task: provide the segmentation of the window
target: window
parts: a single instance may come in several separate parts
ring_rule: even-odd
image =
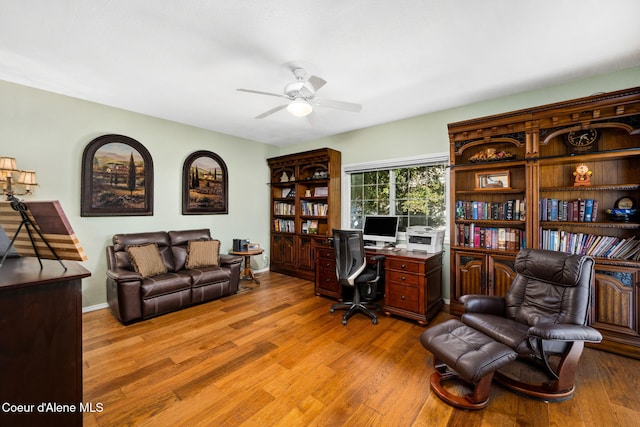
[[[399,160],[375,167],[364,165],[355,165],[345,166],[349,185],[349,227],[362,230],[365,215],[399,215],[399,231],[405,232],[408,226],[427,226],[445,229],[447,221],[446,214],[446,206],[447,158],[442,156],[428,159],[409,159],[405,164]]]

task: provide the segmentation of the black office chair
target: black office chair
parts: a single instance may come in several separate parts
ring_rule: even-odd
[[[333,244],[336,260],[336,271],[341,287],[353,287],[353,301],[334,304],[330,309],[331,314],[337,309],[347,309],[342,320],[343,325],[347,325],[347,321],[355,312],[362,312],[371,318],[373,324],[377,324],[377,316],[370,308],[380,311],[380,306],[372,302],[380,296],[379,289],[384,289],[384,272],[383,263],[385,259],[384,255],[377,255],[370,258],[375,261],[375,265],[368,265],[364,246],[363,233],[359,230],[343,230],[333,229]]]

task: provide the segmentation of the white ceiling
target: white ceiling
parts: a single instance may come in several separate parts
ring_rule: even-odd
[[[480,101],[640,65],[640,0],[297,0],[0,0],[0,79],[279,146],[291,144]],[[363,104],[361,113],[316,108],[310,120],[292,117],[284,109],[259,121],[253,117],[283,103],[281,98],[238,92],[237,87],[282,94],[285,85],[294,80],[290,67],[299,66],[329,82],[318,93],[317,97]]]

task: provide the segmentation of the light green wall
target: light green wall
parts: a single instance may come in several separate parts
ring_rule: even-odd
[[[289,153],[323,147],[327,147],[342,151],[342,165],[371,161],[416,156],[425,154],[449,152],[449,143],[447,129],[447,124],[459,121],[502,113],[591,95],[595,93],[611,91],[640,86],[640,66],[619,72],[534,91],[526,92],[429,114],[338,135],[284,148],[281,154]],[[449,298],[449,282],[450,274],[449,251],[447,246],[444,257],[443,279],[444,285],[443,296]]]
[[[114,233],[194,228],[210,228],[214,236],[222,241],[222,251],[228,251],[234,238],[247,238],[260,242],[268,251],[269,231],[268,171],[265,159],[274,156],[328,146],[342,152],[343,164],[416,156],[429,153],[448,152],[447,123],[590,95],[594,93],[640,86],[640,66],[620,72],[540,90],[527,92],[386,124],[292,146],[280,148],[76,99],[0,81],[0,155],[16,157],[19,168],[36,170],[40,185],[30,200],[60,200],[89,258],[84,264],[92,273],[92,277],[83,282],[83,307],[105,303],[105,248]],[[80,178],[82,151],[89,142],[98,136],[112,133],[127,135],[141,142],[152,154],[155,174],[154,215],[146,217],[99,217],[85,218],[80,216]],[[192,152],[203,149],[213,151],[223,158],[229,170],[229,215],[181,216],[181,171],[184,160]],[[449,295],[449,261],[445,253],[444,297]]]
[[[0,155],[15,157],[19,168],[36,170],[39,186],[28,200],[59,200],[89,258],[83,264],[93,275],[83,282],[83,307],[106,302],[105,279],[106,262],[105,247],[115,233],[184,229],[189,228],[210,228],[213,236],[221,240],[223,253],[231,248],[233,238],[245,238],[264,243],[268,242],[269,219],[267,182],[269,174],[265,159],[277,154],[276,147],[76,99],[0,81]],[[81,163],[83,150],[90,141],[103,134],[122,134],[135,139],[144,145],[152,156],[154,167],[154,215],[129,217],[80,217],[80,189]],[[181,177],[183,163],[187,156],[197,150],[209,150],[219,155],[227,164],[229,175],[229,215],[196,215],[182,216],[181,211]]]
[[[447,124],[454,122],[507,112],[590,95],[599,92],[604,92],[640,86],[640,66],[619,72],[534,91],[530,91],[433,113],[316,140],[282,148],[281,155],[321,147],[327,147],[342,151],[342,164],[360,163],[377,160],[408,157],[432,153],[449,152],[448,142]]]

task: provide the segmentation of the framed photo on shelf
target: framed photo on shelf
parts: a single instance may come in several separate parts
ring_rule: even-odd
[[[476,173],[475,178],[475,188],[484,190],[499,189],[510,189],[510,175],[508,170],[503,171],[495,171],[483,173]]]
[[[327,197],[328,195],[328,187],[316,187],[314,190],[314,197]]]

